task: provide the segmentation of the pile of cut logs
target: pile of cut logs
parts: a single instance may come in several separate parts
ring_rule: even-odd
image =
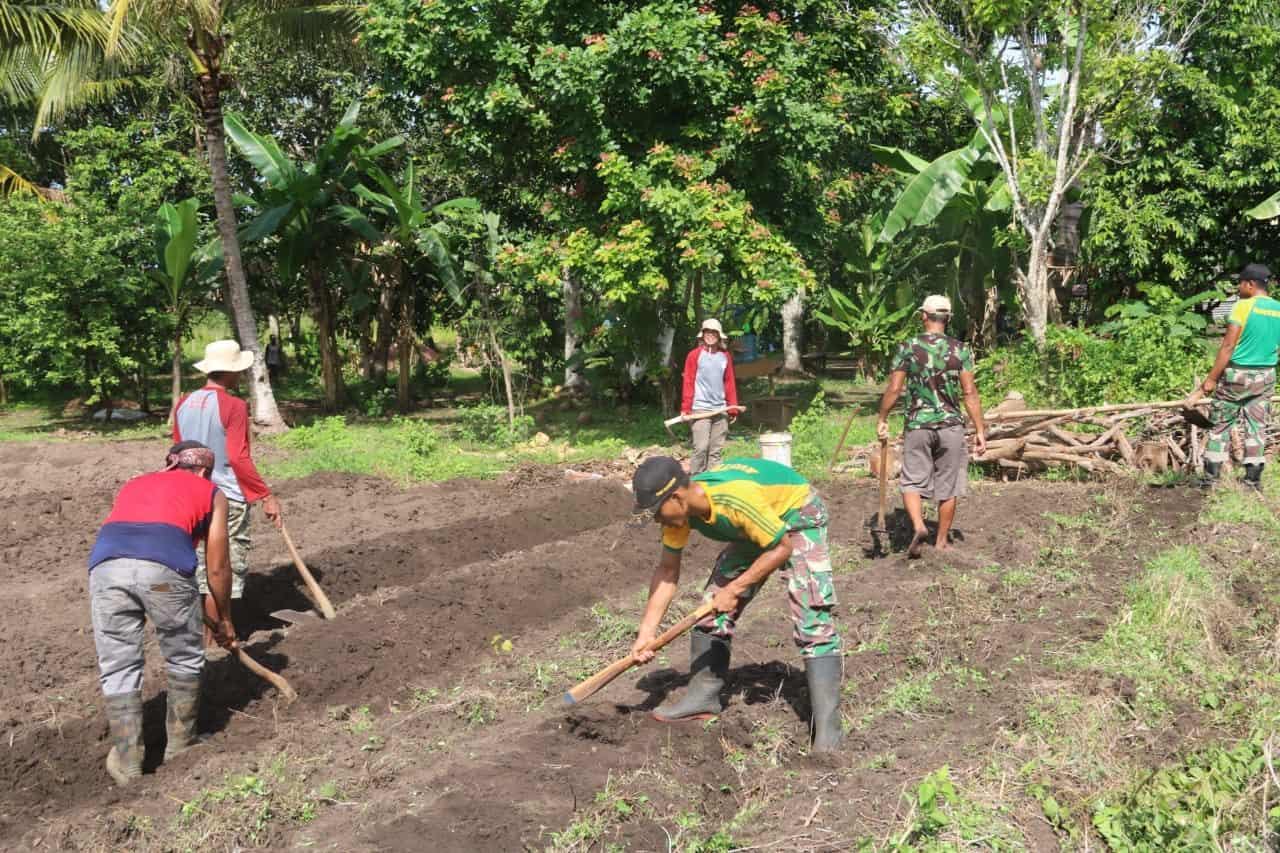
[[[1198,470],[1208,431],[1189,421],[1182,411],[1182,401],[1102,406],[1065,410],[1027,410],[1020,395],[1013,393],[986,414],[988,425],[987,451],[972,460],[1021,474],[1052,466],[1071,465],[1090,472],[1117,473],[1127,468],[1153,472]],[[1199,419],[1203,422],[1205,413],[1202,408]]]
[[[970,460],[996,471],[1017,476],[1065,465],[1100,474],[1128,471],[1195,473],[1200,470],[1207,434],[1207,401],[1192,410],[1184,410],[1184,401],[1118,404],[1072,409],[1027,409],[1021,394],[1012,391],[1002,402],[985,413],[988,431],[986,452]],[[848,461],[835,467],[836,472],[865,464],[878,474],[878,445],[859,449]],[[1280,450],[1280,426],[1273,421],[1268,432],[1268,450]],[[1243,456],[1238,428],[1232,436],[1232,459],[1238,462]],[[890,474],[896,474],[901,445],[900,438],[892,444]]]

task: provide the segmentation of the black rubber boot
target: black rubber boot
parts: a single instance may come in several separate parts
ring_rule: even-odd
[[[196,725],[200,702],[200,677],[191,678],[182,678],[169,674],[168,681],[166,724],[167,742],[164,757],[166,761],[197,744]]]
[[[1203,472],[1199,484],[1200,488],[1206,490],[1213,488],[1216,484],[1220,476],[1222,467],[1222,462],[1203,461]]]
[[[124,786],[141,776],[143,755],[142,712],[141,691],[105,697],[106,711],[109,723],[112,746],[106,760],[107,771],[118,785]]]
[[[696,629],[691,634],[690,672],[691,678],[683,696],[679,700],[669,699],[652,712],[654,719],[663,722],[674,722],[709,718],[722,712],[720,694],[726,683],[730,656],[730,644]]]
[[[1261,480],[1264,466],[1264,463],[1244,464],[1244,484],[1253,489],[1260,492],[1262,488]]]
[[[842,669],[843,660],[840,654],[805,659],[806,673],[811,705],[811,721],[812,751],[816,753],[835,751],[843,739],[842,719],[840,709]]]

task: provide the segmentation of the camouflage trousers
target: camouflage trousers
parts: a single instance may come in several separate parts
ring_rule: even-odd
[[[1203,457],[1208,462],[1225,462],[1229,456],[1231,430],[1238,421],[1243,421],[1244,443],[1244,465],[1265,463],[1265,435],[1270,409],[1270,399],[1274,390],[1276,377],[1274,368],[1247,368],[1227,367],[1217,385],[1211,403],[1210,418],[1213,423]]]
[[[812,491],[809,502],[786,517],[789,527],[786,535],[793,548],[793,555],[778,573],[787,585],[787,598],[794,629],[793,637],[804,659],[840,653],[840,640],[834,622],[832,611],[837,602],[827,541],[828,514],[824,502]],[[750,543],[732,543],[721,551],[704,591],[704,600],[710,600],[715,593],[746,571],[763,551]],[[732,640],[736,624],[764,582],[748,588],[739,598],[738,606],[732,611],[710,615],[697,624],[697,629],[726,640]]]
[[[246,576],[248,572],[248,558],[251,542],[249,530],[251,505],[228,499],[228,512],[227,516],[229,560],[232,573],[231,598],[238,599],[242,597]],[[198,559],[196,577],[200,594],[204,595],[209,593],[205,555],[205,545],[201,544],[197,549]]]

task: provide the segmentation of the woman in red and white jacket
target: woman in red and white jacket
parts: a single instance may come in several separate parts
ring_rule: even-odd
[[[741,409],[738,405],[732,358],[725,341],[720,323],[714,319],[707,319],[702,323],[698,345],[688,353],[684,365],[681,413],[686,416],[703,412],[716,411],[720,414],[692,421],[691,426],[694,450],[690,462],[690,473],[694,474],[719,466],[730,423]]]

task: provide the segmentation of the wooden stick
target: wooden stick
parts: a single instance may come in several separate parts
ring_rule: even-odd
[[[280,529],[298,571],[324,617],[328,619],[335,619],[336,613],[331,603],[303,561],[286,527],[282,524]]]
[[[857,411],[855,408],[851,413],[843,429],[828,467],[828,473],[832,472],[839,459],[840,454],[843,448]]]
[[[628,655],[611,664],[567,691],[564,696],[564,702],[571,705],[581,702],[604,687],[630,669],[638,664],[634,655]],[[706,601],[695,610],[652,641],[646,648],[651,651],[655,651],[665,646],[689,630],[703,618],[714,611],[711,601]]]

